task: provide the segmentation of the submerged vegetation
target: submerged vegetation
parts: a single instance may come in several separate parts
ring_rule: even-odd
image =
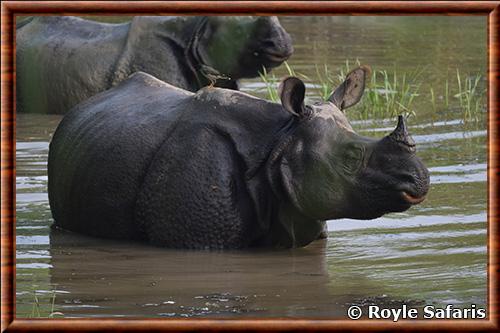
[[[425,82],[430,85],[428,95],[421,91],[421,87],[424,82],[422,78],[423,69],[418,69],[410,73],[403,73],[395,71],[372,69],[363,99],[359,104],[348,111],[353,119],[382,119],[393,118],[399,115],[418,117],[415,107],[416,103],[423,101],[432,107],[432,119],[462,119],[464,124],[484,122],[486,111],[486,88],[483,82],[485,77],[479,74],[473,75],[463,75],[457,68],[455,77],[444,82],[444,87],[436,87],[433,83]],[[332,71],[326,64],[322,66],[316,65],[315,77],[312,78],[296,71],[286,61],[284,65],[288,75],[300,77],[306,83],[308,90],[313,92],[307,98],[314,100],[327,100],[333,91],[345,78],[348,72],[360,64],[359,60],[352,64],[347,60],[342,67],[336,71]],[[279,78],[273,73],[269,73],[264,69],[260,74],[261,81],[265,84],[266,98],[274,102],[279,102],[278,86]]]

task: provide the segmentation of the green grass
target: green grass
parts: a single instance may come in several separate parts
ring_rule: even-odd
[[[431,122],[433,123],[441,114],[452,115],[452,119],[462,118],[465,123],[478,123],[483,120],[486,108],[486,89],[481,87],[482,75],[462,76],[457,68],[455,82],[446,80],[443,87],[436,86],[431,84],[428,95],[419,92],[423,82],[422,77],[423,68],[407,73],[402,73],[395,70],[373,69],[372,74],[368,81],[363,98],[359,104],[348,110],[350,118],[357,119],[382,119],[393,118],[400,115],[417,117],[416,104],[424,102],[432,107]],[[311,78],[295,70],[287,62],[283,63],[289,75],[296,76],[315,87],[313,91],[316,95],[315,99],[327,100],[333,91],[345,78],[352,69],[359,66],[361,62],[357,60],[353,63],[346,61],[338,70],[334,71],[326,65],[320,66],[316,65],[315,77]],[[279,102],[278,88],[279,80],[275,75],[264,70],[260,75],[262,81],[265,85],[268,99],[274,102]],[[457,117],[456,112],[461,113]],[[425,100],[427,96],[429,100]]]
[[[361,113],[361,119],[382,118],[393,118],[398,115],[403,115],[407,117],[416,115],[413,105],[415,98],[419,95],[419,91],[421,83],[419,79],[419,71],[409,74],[405,73],[401,74],[394,70],[391,73],[386,70],[374,70],[362,101],[356,111]]]
[[[279,97],[278,88],[280,80],[276,77],[274,73],[268,73],[264,66],[259,74],[262,81],[265,85],[267,94],[267,99],[273,102],[279,103],[280,99]],[[289,76],[301,77],[303,80],[310,81],[308,77],[300,73],[296,73],[294,69],[290,67],[288,63],[285,60],[284,65],[287,70]]]
[[[399,75],[396,71],[390,72],[383,70],[373,72],[361,103],[350,111],[354,115],[354,118],[368,119],[373,118],[385,118],[394,117],[401,114],[408,116],[415,115],[412,105],[415,97],[418,96],[419,82],[415,83],[417,73],[410,76],[406,74]],[[343,81],[348,73],[354,68],[360,65],[359,61],[355,62],[354,67],[347,61],[337,72],[333,72],[326,64],[321,68],[316,65],[316,77],[312,79],[305,75],[297,72],[285,61],[284,65],[289,75],[296,76],[315,86],[322,100],[327,100],[336,87]],[[278,89],[279,81],[274,74],[268,73],[264,68],[260,76],[262,81],[265,85],[268,99],[274,102],[279,102]]]
[[[33,291],[33,299],[32,310],[30,318],[48,318],[61,317],[65,315],[60,312],[55,311],[55,299],[56,297],[55,290],[50,298],[51,299],[41,298],[37,295],[36,291]]]
[[[433,124],[434,124],[435,116],[437,113],[437,108],[436,97],[434,91],[434,90],[431,86],[430,89],[431,103],[433,111],[431,119],[432,123]]]
[[[461,110],[464,123],[471,122],[480,122],[481,114],[484,110],[486,90],[479,87],[480,80],[482,79],[482,75],[468,76],[462,79],[458,68],[455,75],[457,76],[458,92],[453,97],[458,99]]]
[[[486,88],[481,86],[483,76],[479,74],[463,76],[457,68],[453,80],[447,79],[444,83],[444,88],[436,90],[433,86],[429,88],[430,94],[430,100],[434,114],[445,113],[447,117],[452,119],[461,118],[465,124],[476,124],[484,121],[486,113]],[[437,92],[442,91],[441,95]]]
[[[263,66],[263,68],[262,72],[258,73],[262,81],[265,85],[267,94],[266,98],[271,101],[277,103],[279,102],[279,96],[277,86],[278,88],[279,81],[274,74],[269,73]]]
[[[315,66],[316,72],[316,78],[315,82],[319,87],[320,95],[322,99],[326,101],[330,96],[337,86],[341,84],[345,79],[347,74],[353,69],[361,65],[358,59],[355,62],[355,66],[351,66],[349,60],[346,60],[343,66],[336,72],[332,71],[325,63],[321,71],[317,65]]]

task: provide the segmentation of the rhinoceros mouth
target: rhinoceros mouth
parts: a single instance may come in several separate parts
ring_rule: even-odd
[[[261,51],[261,53],[267,60],[278,63],[281,63],[287,60],[291,55],[291,53],[286,52],[282,52],[275,50],[266,49]]]
[[[402,191],[401,193],[401,197],[404,201],[413,205],[414,205],[418,204],[425,200],[426,196],[426,195],[419,196],[415,196],[405,191]]]
[[[288,59],[290,57],[287,55],[278,54],[270,53],[264,53],[265,57],[270,60],[274,62],[282,62]]]

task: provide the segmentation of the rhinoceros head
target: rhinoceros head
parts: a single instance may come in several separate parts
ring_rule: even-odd
[[[263,66],[267,69],[276,67],[289,58],[293,51],[291,38],[281,25],[276,17],[254,17],[250,16],[222,17],[212,16],[207,18],[201,32],[199,53],[205,64],[211,66],[219,72],[234,79],[256,77]]]
[[[343,111],[360,100],[364,90],[366,77],[369,73],[368,67],[360,67],[348,74],[345,80],[331,95],[328,102],[314,105],[304,105],[305,85],[300,79],[293,77],[286,78],[280,85],[280,94],[283,108],[295,116],[298,123],[281,153],[280,161],[276,163],[277,177],[290,202],[304,215],[316,219],[352,218],[357,219],[369,219],[378,217],[389,212],[400,212],[424,200],[429,187],[429,172],[416,154],[415,143],[408,133],[404,118],[399,116],[397,126],[393,132],[379,140],[358,135],[354,132]]]

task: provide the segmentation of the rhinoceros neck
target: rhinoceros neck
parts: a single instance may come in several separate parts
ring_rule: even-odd
[[[283,128],[282,132],[279,136],[266,162],[266,171],[267,181],[275,194],[278,198],[283,199],[288,198],[286,186],[284,186],[281,180],[281,166],[285,152],[289,149],[293,141],[293,136],[299,124],[297,121],[293,120],[290,124]]]
[[[187,66],[196,80],[197,88],[198,89],[208,85],[210,81],[204,73],[203,68],[212,68],[216,74],[218,72],[210,66],[204,57],[204,52],[200,51],[205,47],[201,41],[207,29],[208,17],[200,17],[192,24],[190,26],[185,35],[190,37],[183,39],[187,41],[185,45],[184,52]],[[238,90],[238,86],[237,81],[225,78],[225,80],[217,82],[217,86],[220,87]]]
[[[205,47],[201,41],[204,34],[207,29],[208,17],[200,17],[192,26],[189,31],[190,35],[187,42],[184,52],[187,66],[195,78],[198,89],[208,85],[210,81],[204,72],[203,68],[211,68],[215,74],[219,72],[210,66],[204,57],[204,53],[200,50]],[[234,90],[238,90],[238,84],[236,80],[226,78],[222,81],[217,82],[217,86]]]
[[[304,216],[292,206],[294,205],[282,204],[279,209],[277,218],[273,222],[271,229],[271,234],[273,245],[277,247],[289,248],[302,247],[317,239],[323,230],[324,228],[324,221],[316,220]]]
[[[186,58],[186,51],[191,37],[197,25],[199,17],[135,17],[130,24],[127,37],[123,44],[123,49],[115,65],[114,76],[111,81],[111,86],[115,85],[136,71],[141,71],[152,74],[164,81],[194,92],[198,88],[196,68],[189,64],[190,60]],[[187,79],[181,80],[171,73],[183,73],[182,77]]]
[[[290,169],[291,162],[288,152],[294,149],[294,135],[304,122],[299,120],[295,120],[282,135],[272,151],[266,164],[266,174],[267,182],[274,195],[276,205],[271,223],[270,232],[271,242],[274,246],[283,247],[297,247],[304,246],[318,238],[323,229],[324,221],[314,217],[309,216],[304,212],[291,183],[287,181],[292,173]]]
[[[174,18],[162,24],[163,28],[166,26],[170,27],[166,31],[162,31],[161,38],[166,39],[183,54],[183,65],[185,74],[191,77],[194,82],[193,88],[189,90],[195,91],[209,84],[209,80],[201,73],[201,68],[208,65],[199,49],[202,47],[201,40],[207,28],[208,17],[203,17],[181,18]],[[181,20],[184,22],[176,22]]]

